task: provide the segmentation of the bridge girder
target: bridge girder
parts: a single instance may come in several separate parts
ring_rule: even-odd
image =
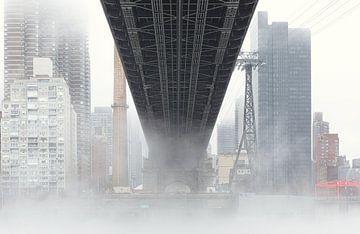
[[[151,145],[159,146],[159,142],[150,142],[155,139],[163,144],[174,144],[174,142],[183,142],[187,145],[197,147],[194,151],[199,152],[205,150],[214,126],[234,67],[258,0],[109,0],[101,0],[105,14],[109,24],[120,56],[123,64],[125,74],[146,136],[151,150]],[[173,152],[165,152],[157,158],[165,157]],[[183,149],[174,147],[171,151],[183,152]]]

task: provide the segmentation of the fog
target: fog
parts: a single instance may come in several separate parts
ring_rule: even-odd
[[[313,197],[248,195],[239,196],[239,201],[234,203],[232,209],[203,207],[184,198],[171,204],[163,200],[149,204],[144,200],[140,199],[132,203],[126,199],[112,198],[108,195],[83,197],[54,197],[6,199],[0,202],[0,234],[73,234],[84,233],[88,234],[167,233],[181,234],[186,233],[201,233],[290,234],[323,234],[357,233],[360,228],[360,202],[340,201],[335,199],[327,201],[320,201]],[[358,45],[356,39],[360,34],[356,33],[352,38],[342,36],[350,27],[343,26],[359,18],[353,15],[348,21],[343,21],[323,34],[318,34],[313,43],[314,63],[314,108],[330,115],[329,120],[334,122],[334,129],[344,135],[344,151],[354,157],[359,151],[356,142],[359,142],[357,127],[353,123],[358,121],[359,112],[353,110],[359,100],[355,94],[358,88],[354,80],[358,72],[356,59],[350,59],[351,66],[347,66],[347,72],[345,77],[342,70],[349,61],[344,59],[342,65],[335,65],[340,62],[332,56],[324,56],[334,44],[333,36],[341,33],[332,33],[340,28],[343,34],[336,37],[340,42],[335,56],[348,55],[351,47]],[[99,0],[60,0],[60,4],[67,3],[67,17],[82,15],[88,18],[89,41],[90,45],[93,105],[110,105],[112,101],[113,59],[113,40]],[[197,135],[188,136],[187,141],[154,136],[158,134],[147,129],[152,149],[152,159],[166,171],[157,181],[162,187],[158,189],[166,192],[166,186],[179,183],[179,178],[185,177],[181,183],[192,189],[191,181],[197,181],[192,177],[184,174],[184,169],[197,170],[198,160],[205,157],[205,145],[200,146]],[[219,119],[232,114],[233,99],[239,96],[239,89],[243,90],[243,73],[239,72],[235,73],[220,113]],[[274,18],[279,18],[281,12],[291,13],[290,6],[284,5],[285,0],[275,0],[271,6],[270,1],[261,1],[260,7],[273,11]],[[133,102],[130,101],[130,119],[139,125]],[[1,33],[3,32],[3,1],[0,1],[1,9],[0,15]],[[340,39],[351,39],[352,43],[341,43]],[[215,133],[211,142],[216,150]],[[346,79],[349,82],[339,82],[339,77]],[[3,73],[3,65],[0,66],[0,73]],[[325,90],[323,86],[326,81],[328,85]],[[281,16],[280,21],[288,20]],[[298,185],[300,191],[306,190]],[[286,145],[279,148],[286,150]],[[299,2],[309,2],[309,0],[303,0]],[[0,42],[3,44],[2,33]],[[76,29],[72,24],[70,29]],[[64,24],[68,18],[64,17]],[[4,85],[1,80],[0,87]],[[282,163],[287,159],[281,159]],[[154,198],[159,194],[153,194]],[[2,87],[0,91],[2,97]]]
[[[105,205],[103,200],[90,200],[68,199],[64,200],[52,199],[37,201],[23,200],[11,205],[6,205],[0,212],[0,233],[10,234],[15,233],[37,234],[84,233],[92,234],[99,233],[180,233],[221,233],[228,232],[232,233],[277,234],[297,233],[301,234],[308,233],[320,234],[325,233],[329,234],[342,233],[355,233],[360,228],[359,217],[359,210],[355,209],[344,210],[337,206],[322,206],[307,198],[289,197],[267,197],[263,198],[242,198],[239,209],[233,213],[217,211],[213,212],[198,210],[153,210],[139,209],[131,211],[120,208],[116,203]]]

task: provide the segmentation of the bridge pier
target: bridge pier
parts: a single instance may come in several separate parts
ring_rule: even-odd
[[[146,159],[144,163],[143,179],[144,191],[146,193],[191,193],[206,192],[207,188],[213,185],[214,172],[212,170],[211,163],[206,156],[206,149],[204,149],[194,142],[187,139],[183,140],[177,139],[165,139],[156,142],[161,142],[161,144],[151,141],[149,145],[152,146],[149,153],[149,159]]]

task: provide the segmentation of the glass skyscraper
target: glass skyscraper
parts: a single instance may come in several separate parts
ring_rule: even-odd
[[[309,29],[295,28],[289,28],[287,22],[278,22],[268,23],[268,12],[259,12],[254,18],[251,36],[251,51],[258,51],[260,60],[266,63],[254,73],[256,117],[258,132],[258,141],[259,175],[260,179],[259,186],[261,190],[272,192],[297,194],[309,191],[311,182],[311,35]]]

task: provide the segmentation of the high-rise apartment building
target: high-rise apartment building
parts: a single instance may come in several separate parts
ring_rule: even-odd
[[[94,111],[91,115],[91,129],[92,143],[96,139],[100,138],[105,140],[104,144],[105,144],[104,150],[104,158],[103,156],[105,167],[104,165],[104,170],[106,181],[107,186],[110,186],[111,182],[111,178],[110,171],[112,163],[113,139],[113,115],[111,107],[95,107]],[[99,152],[99,147],[96,147],[96,151]]]
[[[86,29],[86,22],[82,19],[70,14],[67,14],[67,20],[59,21],[59,32],[61,33],[57,38],[57,57],[56,61],[59,74],[68,82],[72,104],[77,114],[78,126],[77,132],[78,156],[78,170],[79,178],[83,190],[87,188],[89,183],[91,162],[90,158],[91,152],[91,129],[90,125],[91,117],[91,110],[90,63],[89,54],[88,35]]]
[[[34,57],[46,57],[51,59],[54,65],[53,75],[57,77],[63,77],[66,81],[68,85],[72,103],[76,111],[78,120],[77,122],[78,168],[79,179],[85,184],[89,183],[90,175],[90,116],[91,112],[90,101],[90,65],[88,47],[88,37],[86,29],[86,21],[80,16],[79,12],[73,12],[60,1],[38,0],[5,0],[4,9],[4,66],[4,92],[5,100],[10,98],[10,86],[15,80],[24,79],[30,79],[33,73],[33,68],[32,61]],[[66,14],[66,18],[62,17]]]
[[[251,37],[251,50],[259,52],[259,57],[265,64],[254,73],[254,93],[256,112],[258,147],[259,171],[260,180],[259,189],[271,192],[288,193],[303,193],[309,191],[311,182],[311,39],[310,30],[298,28],[289,28],[287,22],[278,22],[268,23],[268,12],[259,12],[254,18]]]
[[[33,73],[33,57],[47,57],[55,61],[56,39],[56,28],[54,10],[55,4],[45,4],[46,0],[5,0],[4,8],[4,69],[5,73],[4,78],[4,93],[5,99],[10,98],[10,84],[19,79],[28,79],[32,77]]]
[[[39,59],[34,59],[34,77],[26,80],[14,80],[10,86],[10,96],[4,101],[3,108],[3,117],[1,121],[1,133],[2,137],[1,148],[1,184],[4,192],[12,194],[25,194],[43,192],[48,192],[61,193],[70,189],[76,182],[77,151],[75,141],[76,143],[76,114],[71,104],[71,100],[67,84],[63,78],[56,78],[52,77],[51,61],[43,58]]]
[[[337,169],[337,161],[339,157],[339,141],[338,134],[332,134],[326,133],[316,137],[315,142],[315,152],[314,152],[316,163],[316,181],[317,183],[321,182],[325,182],[331,180],[329,175],[329,171],[333,168]]]

